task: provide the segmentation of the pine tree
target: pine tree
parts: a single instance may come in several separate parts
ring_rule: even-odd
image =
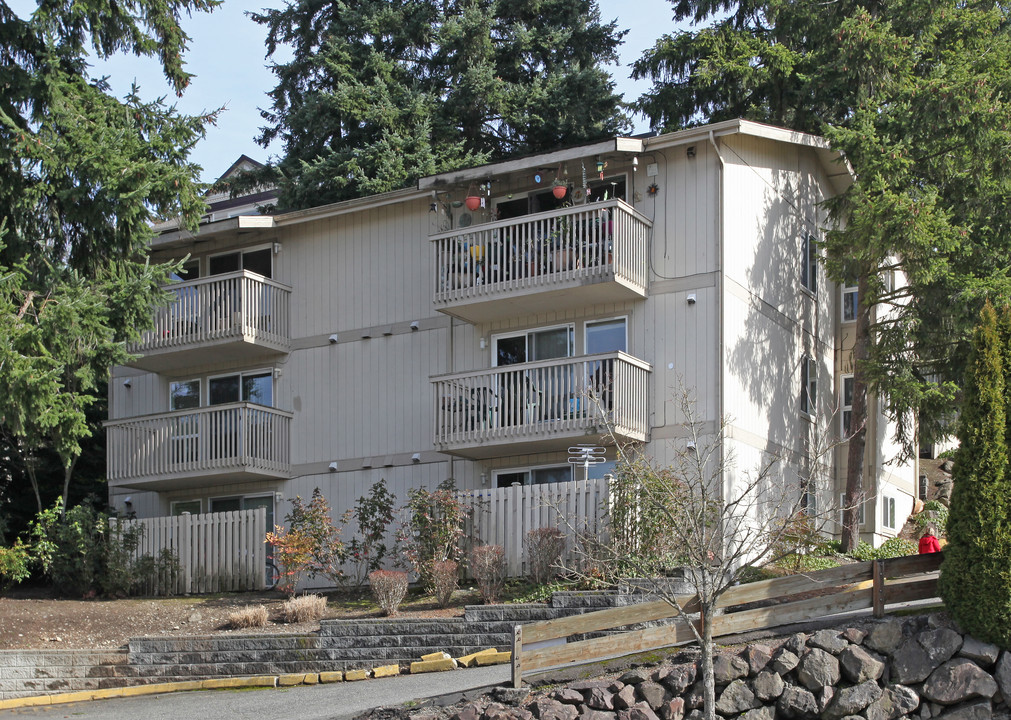
[[[279,138],[284,146],[282,159],[248,182],[270,180],[280,185],[279,205],[284,208],[302,208],[404,187],[417,177],[504,157],[597,139],[627,129],[613,83],[601,65],[614,61],[622,35],[613,23],[601,24],[595,0],[373,0],[321,4],[299,1],[252,17],[268,28],[268,56],[282,44],[294,49],[291,61],[273,66],[278,82],[271,94],[273,107],[261,113],[268,124],[257,139],[264,146]]]
[[[1008,473],[1007,418],[1008,389],[1005,385],[1004,357],[1009,337],[1000,335],[996,312],[988,302],[982,311],[974,336],[963,390],[964,394],[958,433],[960,445],[955,458],[952,499],[947,529],[948,542],[938,587],[946,606],[962,628],[978,639],[1011,648],[1011,480]]]

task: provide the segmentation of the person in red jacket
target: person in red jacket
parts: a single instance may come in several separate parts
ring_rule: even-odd
[[[935,553],[940,551],[940,544],[935,534],[935,530],[933,526],[927,526],[919,541],[919,554]]]

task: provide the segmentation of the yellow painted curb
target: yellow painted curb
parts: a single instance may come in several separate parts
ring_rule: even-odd
[[[310,685],[314,685],[319,683],[319,675],[316,673],[309,673],[304,676],[303,684]]]
[[[325,671],[319,673],[319,681],[322,683],[329,683],[342,682],[344,678],[343,672],[339,671]]]
[[[450,657],[450,655],[442,650],[438,652],[430,653],[421,656],[420,661],[429,661],[446,659]]]
[[[368,678],[368,670],[350,670],[345,672],[345,681],[355,681],[364,680]]]
[[[200,681],[195,681],[197,685],[194,689],[220,689],[263,686],[268,687],[275,687],[277,679],[275,676],[254,676],[250,677],[216,678]],[[190,689],[188,688],[174,688],[177,689]],[[180,685],[184,683],[176,683],[175,685]]]
[[[413,674],[444,671],[456,669],[457,665],[457,661],[449,657],[445,659],[412,662],[410,666],[410,672]]]
[[[278,676],[277,681],[278,687],[288,687],[303,684],[305,678],[305,674],[286,674]]]
[[[53,704],[53,698],[59,696],[32,696],[5,700],[0,700],[0,709],[4,709],[39,706]]]
[[[459,665],[463,667],[473,667],[477,665],[476,658],[483,655],[496,654],[498,651],[494,648],[489,648],[457,658]]]
[[[395,664],[372,668],[372,678],[380,678],[396,676],[400,674],[400,670],[399,665]]]
[[[476,664],[479,666],[484,666],[508,663],[511,659],[511,652],[498,652],[480,655],[476,659]]]
[[[64,704],[104,699],[139,696],[182,691],[190,691],[206,689],[221,689],[245,687],[276,687],[277,678],[273,676],[252,676],[236,678],[219,678],[189,681],[182,681],[80,691],[50,695],[26,697],[0,701],[0,709],[6,709]]]

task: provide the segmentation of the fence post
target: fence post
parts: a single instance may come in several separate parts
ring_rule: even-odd
[[[512,644],[511,663],[513,688],[522,688],[521,654],[522,644],[522,625],[518,624],[514,626],[514,631]]]
[[[182,592],[187,595],[192,592],[193,568],[191,549],[193,544],[191,522],[191,514],[183,513],[180,517],[180,523],[178,527],[178,555],[180,562],[180,568]]]
[[[883,561],[877,560],[873,561],[872,572],[873,583],[872,590],[873,617],[880,618],[884,616],[884,586]]]

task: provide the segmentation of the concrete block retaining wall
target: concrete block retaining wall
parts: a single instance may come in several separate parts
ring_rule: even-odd
[[[0,651],[0,699],[137,684],[224,677],[339,671],[412,661],[429,652],[441,649],[456,657],[491,647],[509,649],[514,625],[561,617],[644,600],[642,596],[605,592],[555,592],[550,605],[509,605],[467,606],[463,618],[336,620],[323,620],[320,631],[310,635],[234,635],[183,637],[152,637],[131,639],[127,651]]]

